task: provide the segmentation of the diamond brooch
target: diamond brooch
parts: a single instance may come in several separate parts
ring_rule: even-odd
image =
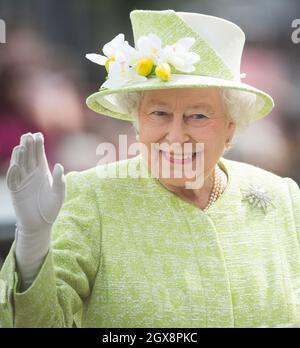
[[[254,207],[262,208],[264,212],[265,214],[267,210],[271,205],[275,207],[269,194],[265,188],[263,186],[259,185],[253,186],[255,185],[251,184],[245,189],[241,189],[244,199],[243,197],[242,201],[247,201]]]

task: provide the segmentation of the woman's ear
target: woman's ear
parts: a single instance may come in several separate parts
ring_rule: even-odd
[[[227,135],[225,143],[225,147],[227,150],[232,146],[231,142],[234,135],[235,129],[236,129],[236,125],[233,121],[229,121],[228,127],[227,130]]]
[[[236,124],[232,121],[229,121],[227,129],[227,141],[231,141],[231,139],[232,139],[236,128]]]

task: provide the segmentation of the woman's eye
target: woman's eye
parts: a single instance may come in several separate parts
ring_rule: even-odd
[[[202,119],[207,118],[205,115],[201,114],[195,114],[188,117],[191,119]]]
[[[153,115],[158,116],[163,116],[167,115],[167,113],[162,111],[156,111],[152,112]]]

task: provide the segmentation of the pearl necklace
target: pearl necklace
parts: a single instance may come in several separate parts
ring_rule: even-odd
[[[208,204],[203,210],[205,213],[209,208],[219,197],[222,194],[223,190],[223,181],[221,175],[221,170],[217,164],[214,169],[214,183],[213,188],[210,195]]]

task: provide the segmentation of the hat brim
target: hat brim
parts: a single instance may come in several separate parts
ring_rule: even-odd
[[[251,122],[257,120],[266,116],[270,113],[274,106],[274,102],[272,97],[266,93],[252,86],[245,83],[206,76],[192,75],[172,74],[170,80],[164,81],[157,77],[149,77],[146,81],[133,83],[114,89],[103,89],[89,96],[86,100],[87,106],[94,111],[103,115],[127,121],[133,121],[133,117],[120,108],[115,97],[117,93],[164,89],[187,88],[208,88],[210,87],[235,89],[248,92],[255,93],[257,97]]]

